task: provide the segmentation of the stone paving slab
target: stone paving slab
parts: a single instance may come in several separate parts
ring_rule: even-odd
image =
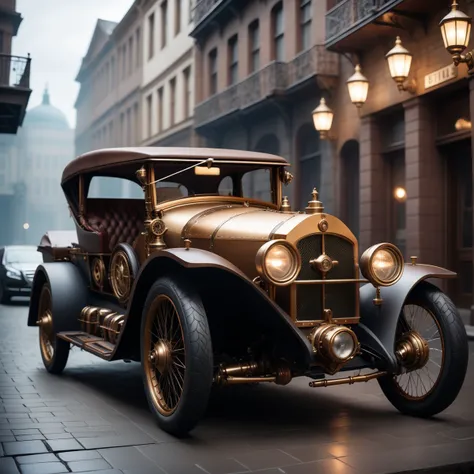
[[[474,367],[471,360],[465,384],[456,402],[436,419],[422,420],[400,415],[385,399],[376,383],[311,390],[304,379],[296,379],[287,387],[267,385],[218,389],[213,392],[206,417],[190,436],[179,440],[161,431],[151,417],[145,398],[139,364],[107,363],[76,349],[71,351],[67,368],[61,376],[50,375],[43,368],[39,352],[37,328],[26,328],[26,306],[14,304],[0,308],[0,474],[51,474],[64,472],[118,474],[230,474],[253,473],[269,474],[360,473],[392,473],[409,470],[432,469],[447,465],[474,465]],[[474,354],[474,342],[469,351]]]

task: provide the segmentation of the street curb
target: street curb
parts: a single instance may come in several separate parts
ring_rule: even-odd
[[[466,332],[469,340],[474,340],[474,326],[466,325],[465,326]]]

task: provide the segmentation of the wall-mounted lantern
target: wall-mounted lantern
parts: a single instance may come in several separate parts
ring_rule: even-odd
[[[369,86],[369,82],[367,78],[361,73],[361,69],[360,65],[356,65],[354,74],[346,81],[352,103],[359,108],[363,106],[367,99],[368,92]]]
[[[401,202],[401,203],[406,201],[407,197],[406,189],[403,187],[399,186],[394,189],[394,197],[396,201]]]
[[[474,60],[473,56],[474,52],[472,51],[464,55],[462,54],[468,45],[470,37],[472,21],[471,17],[470,17],[458,9],[458,3],[454,0],[453,0],[450,13],[449,13],[443,18],[439,24],[445,47],[452,56],[454,65],[457,66],[461,63],[466,63],[469,70],[474,69]]]
[[[332,125],[334,114],[332,110],[328,107],[324,98],[321,98],[320,103],[312,112],[313,121],[315,129],[320,133],[320,138],[324,139],[328,138],[330,129]]]
[[[391,76],[397,84],[399,91],[407,91],[413,94],[416,92],[416,82],[413,80],[406,84],[405,83],[409,75],[413,56],[402,44],[401,39],[398,35],[395,44],[395,45],[386,55],[387,60]]]

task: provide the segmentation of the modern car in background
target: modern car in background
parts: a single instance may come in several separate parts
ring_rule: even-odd
[[[42,254],[38,251],[36,246],[17,245],[15,246],[8,246],[0,247],[0,304],[8,303],[13,296],[29,296],[31,292],[31,286],[36,268],[42,261]]]

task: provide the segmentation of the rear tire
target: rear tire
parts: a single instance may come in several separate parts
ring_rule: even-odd
[[[205,413],[209,399],[213,378],[213,353],[209,325],[203,304],[199,295],[184,278],[160,278],[151,288],[144,306],[141,328],[141,357],[145,390],[150,409],[154,415],[160,427],[165,431],[176,436],[182,436],[192,430]]]
[[[67,363],[70,349],[70,343],[57,337],[53,327],[52,296],[50,285],[46,282],[42,287],[39,300],[38,313],[38,321],[42,321],[39,325],[39,338],[40,350],[43,363],[48,372],[55,374],[60,374],[64,369]]]
[[[378,381],[383,392],[392,405],[401,412],[410,415],[420,417],[429,417],[440,413],[452,404],[456,398],[463,384],[467,370],[469,351],[467,335],[463,323],[455,306],[451,299],[436,287],[425,282],[416,287],[407,298],[400,316],[397,334],[400,339],[402,333],[408,330],[417,330],[416,325],[421,326],[421,319],[415,316],[412,310],[411,321],[408,313],[411,307],[415,307],[415,311],[421,308],[425,315],[423,320],[429,321],[428,336],[423,338],[429,343],[429,357],[426,365],[419,369],[402,375],[381,377]],[[417,380],[421,380],[421,387],[416,386]],[[403,383],[408,377],[408,383]],[[418,329],[419,334],[423,336]]]

